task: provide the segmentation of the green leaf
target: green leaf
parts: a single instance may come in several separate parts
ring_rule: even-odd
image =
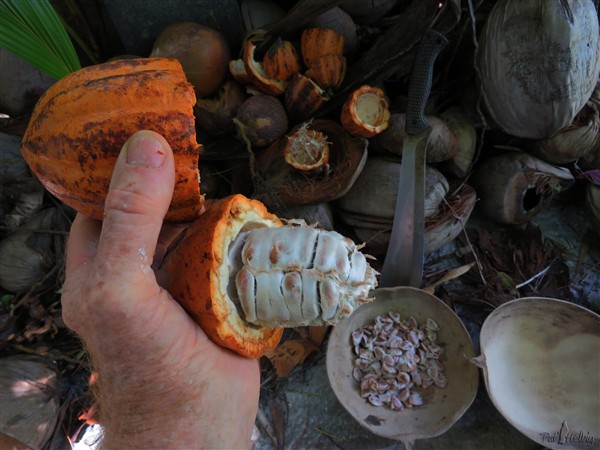
[[[0,307],[2,307],[3,308],[8,306],[13,302],[16,297],[15,295],[11,294],[5,294],[0,297]]]
[[[510,290],[514,289],[515,283],[510,275],[502,271],[497,271],[497,273],[500,278],[503,285],[506,289]]]
[[[57,79],[82,68],[73,45],[60,18],[48,0],[0,0],[0,47],[4,48],[22,58],[40,70]]]

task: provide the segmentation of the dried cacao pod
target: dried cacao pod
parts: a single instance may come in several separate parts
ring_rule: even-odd
[[[480,39],[480,48],[478,59],[484,98],[490,114],[500,127],[509,134],[523,138],[540,139],[548,138],[570,124],[592,94],[600,71],[600,43],[597,11],[592,0],[565,0],[557,1],[535,0],[500,0],[495,5],[488,17]]]
[[[147,129],[161,134],[171,146],[175,156],[176,178],[175,189],[166,220],[173,221],[189,220],[198,216],[203,204],[203,198],[200,194],[197,160],[198,154],[193,107],[196,101],[193,87],[186,79],[180,63],[173,59],[151,58],[119,60],[84,68],[61,79],[46,92],[36,105],[22,143],[22,154],[31,169],[49,191],[66,204],[78,211],[96,219],[102,219],[105,199],[115,163],[121,148],[128,138],[138,130]]]

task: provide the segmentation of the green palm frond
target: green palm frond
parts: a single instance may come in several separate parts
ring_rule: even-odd
[[[58,80],[62,77],[81,68],[77,54],[60,18],[48,0],[0,0],[0,47],[4,48],[22,58],[40,70]]]

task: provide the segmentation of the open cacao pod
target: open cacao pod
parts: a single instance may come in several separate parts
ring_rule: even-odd
[[[59,80],[41,97],[34,110],[22,143],[22,154],[31,169],[49,191],[66,204],[80,212],[97,219],[103,218],[104,203],[115,163],[121,148],[128,138],[138,130],[147,129],[161,134],[171,146],[175,155],[176,187],[166,219],[172,221],[190,220],[198,216],[204,200],[200,193],[197,159],[198,155],[193,108],[196,101],[193,87],[187,80],[179,62],[173,59],[152,58],[119,60],[84,68]]]
[[[270,214],[261,203],[238,194],[219,200],[207,200],[206,205],[206,212],[187,229],[184,237],[167,257],[164,266],[169,276],[168,290],[202,328],[209,338],[219,345],[251,358],[258,358],[277,345],[282,335],[282,329],[263,327],[252,325],[244,320],[241,306],[235,304],[228,290],[230,271],[229,256],[230,246],[240,232],[259,227],[277,227],[283,225],[275,215]]]

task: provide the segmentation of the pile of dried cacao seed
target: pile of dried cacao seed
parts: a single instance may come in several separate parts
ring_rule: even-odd
[[[444,365],[440,359],[444,353],[444,348],[437,343],[437,331],[441,328],[434,320],[429,318],[420,326],[413,316],[402,320],[399,312],[391,311],[384,315],[378,315],[372,323],[368,324],[353,332],[351,336],[355,356],[353,377],[359,384],[361,396],[374,406],[387,406],[393,410],[401,410],[423,404],[423,391],[434,386],[445,388],[448,383],[444,370]]]

